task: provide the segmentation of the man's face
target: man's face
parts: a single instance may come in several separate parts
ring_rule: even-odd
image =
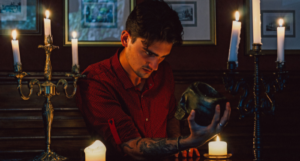
[[[126,58],[128,62],[128,63],[136,75],[141,78],[149,78],[152,72],[158,70],[159,65],[171,51],[173,44],[171,43],[154,41],[148,48],[141,42],[145,39],[137,38],[135,42],[132,45],[132,39],[130,39],[128,45],[128,49],[126,53]]]

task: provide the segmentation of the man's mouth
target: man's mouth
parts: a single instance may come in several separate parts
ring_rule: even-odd
[[[144,72],[149,73],[150,73],[152,72],[153,71],[145,68],[143,68]]]

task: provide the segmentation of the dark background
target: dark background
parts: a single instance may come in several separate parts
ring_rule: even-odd
[[[253,57],[246,56],[246,29],[248,25],[246,19],[246,0],[216,0],[216,31],[217,45],[199,45],[174,47],[170,55],[166,59],[172,66],[176,83],[176,98],[179,99],[182,93],[191,82],[202,81],[210,84],[230,100],[232,108],[232,114],[228,125],[221,135],[221,139],[227,141],[229,152],[233,153],[233,157],[240,158],[252,158],[253,115],[239,121],[239,114],[236,108],[239,100],[239,96],[231,96],[225,89],[222,81],[223,73],[227,68],[227,63],[232,23],[235,11],[239,10],[241,14],[242,27],[238,58],[239,64],[238,69],[244,77],[252,77],[254,68]],[[29,101],[23,101],[18,94],[16,81],[13,77],[8,77],[8,73],[13,72],[13,58],[10,35],[0,35],[0,142],[0,158],[18,158],[34,156],[44,149],[43,128],[40,109],[45,99],[34,94]],[[294,159],[299,157],[300,134],[299,127],[300,120],[298,112],[300,112],[298,103],[299,95],[300,53],[285,56],[286,68],[289,72],[290,77],[283,93],[276,94],[276,116],[262,116],[262,132],[264,157],[273,160],[290,158]],[[82,118],[76,107],[74,99],[68,99],[63,95],[52,98],[55,114],[52,131],[52,149],[62,155],[78,158],[82,155],[79,150],[84,148],[91,143]],[[72,63],[71,46],[63,46],[64,30],[64,5],[62,0],[40,1],[43,12],[48,8],[51,12],[51,21],[54,44],[61,48],[53,51],[51,58],[54,75],[61,75],[60,72],[70,72]],[[44,50],[36,48],[44,42],[44,34],[31,36],[27,35],[19,35],[20,52],[24,71],[35,74],[27,79],[36,78],[43,79],[43,74],[45,58]],[[79,46],[79,61],[82,71],[89,65],[110,57],[115,53],[119,46],[113,47],[89,47]],[[267,55],[261,57],[260,69],[263,74],[271,78],[273,72],[276,72],[276,55]],[[202,154],[207,152],[207,144],[199,148]],[[186,125],[183,121],[182,133],[187,133]],[[42,22],[41,33],[44,33]],[[138,4],[143,0],[137,0]],[[44,17],[42,12],[40,17]]]

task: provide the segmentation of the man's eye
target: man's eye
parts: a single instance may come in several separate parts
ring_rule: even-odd
[[[155,55],[149,52],[150,51],[145,51],[145,53],[149,56],[153,56]]]

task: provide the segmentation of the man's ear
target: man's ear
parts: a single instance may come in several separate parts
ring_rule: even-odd
[[[128,31],[124,30],[123,30],[121,34],[121,42],[123,47],[127,47],[131,39],[131,37]]]

